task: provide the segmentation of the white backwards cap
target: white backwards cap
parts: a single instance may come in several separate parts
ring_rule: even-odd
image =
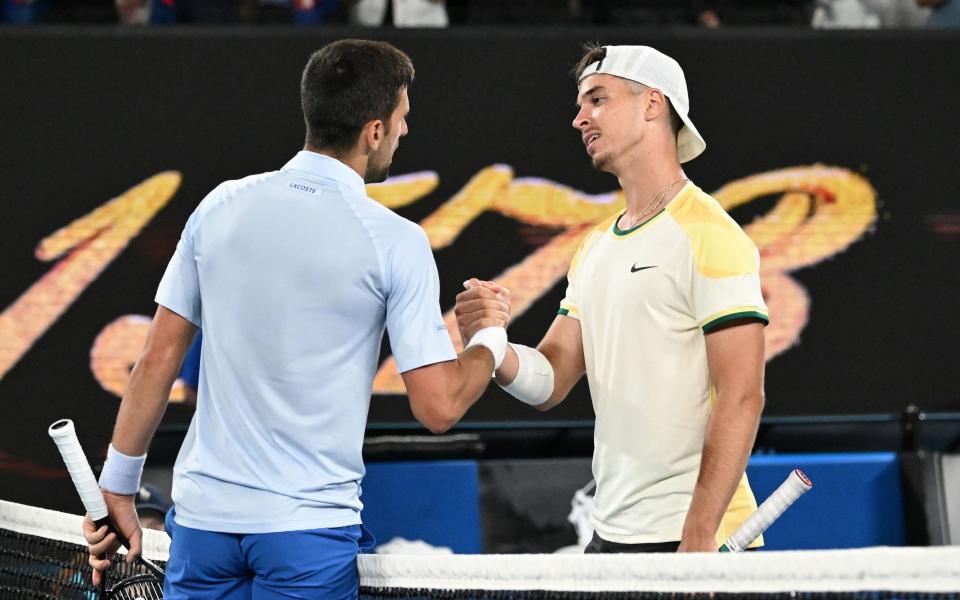
[[[675,60],[651,47],[643,46],[604,46],[605,54],[604,58],[587,66],[580,76],[578,83],[588,76],[595,74],[608,74],[658,89],[664,93],[683,122],[683,126],[678,133],[677,148],[679,162],[684,163],[693,159],[702,153],[706,147],[706,143],[689,118],[689,99],[684,75],[681,67]]]

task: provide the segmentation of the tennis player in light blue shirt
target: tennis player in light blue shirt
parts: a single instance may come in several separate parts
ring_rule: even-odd
[[[356,598],[358,585],[355,555],[370,545],[360,524],[363,437],[384,328],[405,384],[414,416],[435,433],[448,429],[476,401],[505,353],[508,309],[492,288],[476,308],[485,317],[467,349],[457,357],[441,316],[437,271],[424,230],[366,197],[365,183],[384,180],[400,138],[405,135],[413,68],[408,56],[387,43],[342,39],[313,54],[300,82],[308,143],[283,169],[221,184],[202,201],[188,221],[155,297],[159,306],[143,355],[131,374],[100,483],[112,519],[130,541],[136,556],[141,535],[132,500],[148,447],[184,355],[198,327],[204,330],[196,411],[174,469],[173,510],[166,517],[171,540],[164,598]],[[85,520],[96,584],[108,563],[97,555],[115,550],[115,536]]]

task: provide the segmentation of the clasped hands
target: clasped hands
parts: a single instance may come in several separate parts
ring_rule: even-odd
[[[464,282],[465,290],[457,295],[454,311],[456,316],[459,333],[465,347],[477,331],[486,327],[506,327],[510,320],[510,291],[506,288],[493,282],[472,278]]]

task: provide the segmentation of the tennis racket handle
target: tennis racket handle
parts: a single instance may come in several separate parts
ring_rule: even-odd
[[[808,477],[799,469],[795,469],[790,475],[727,540],[720,550],[736,552],[743,551],[756,539],[791,505],[804,493],[812,489],[812,484]]]
[[[85,508],[95,522],[107,519],[108,511],[100,489],[87,459],[78,441],[72,420],[63,419],[55,422],[49,427],[48,432],[58,448],[77,491]]]
[[[130,550],[130,543],[108,517],[94,521],[95,527],[99,530],[102,526],[106,525],[110,531],[114,533],[120,544],[126,549]],[[143,565],[154,575],[162,579],[165,575],[164,571],[153,562],[145,557],[141,554],[135,559]],[[103,559],[107,557],[104,555],[100,555],[96,558]]]
[[[119,543],[125,548],[129,550],[130,546],[129,540],[124,536],[108,517],[93,521],[97,530],[104,526],[107,526],[109,531],[114,533]]]

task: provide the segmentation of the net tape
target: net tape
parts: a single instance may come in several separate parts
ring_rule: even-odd
[[[932,592],[960,592],[960,548],[938,547],[934,548],[875,548],[854,550],[767,552],[733,554],[577,555],[397,556],[361,555],[358,562],[363,585],[375,589],[524,590],[599,592],[618,592],[643,591],[661,593],[765,593],[889,591]]]
[[[610,599],[682,594],[712,596],[756,594],[789,597],[817,597],[824,592],[835,598],[846,593],[870,592],[870,597],[960,597],[960,547],[898,548],[881,547],[869,549],[712,554],[598,555],[361,555],[358,559],[363,598],[401,598],[518,599],[602,597]],[[51,564],[57,565],[56,540],[85,549],[80,517],[0,500],[0,556],[3,570],[0,574],[0,598],[29,597],[92,597],[60,595],[14,596],[3,590],[16,574],[17,554],[25,547],[16,536],[31,537],[35,545],[50,545]],[[168,559],[169,538],[161,532],[144,531],[144,555],[162,562]],[[74,574],[66,576],[55,572],[64,588],[91,589]],[[76,563],[65,557],[62,569],[75,568]],[[89,583],[89,566],[81,576]],[[39,580],[50,575],[39,573]],[[41,586],[52,582],[38,581]]]

